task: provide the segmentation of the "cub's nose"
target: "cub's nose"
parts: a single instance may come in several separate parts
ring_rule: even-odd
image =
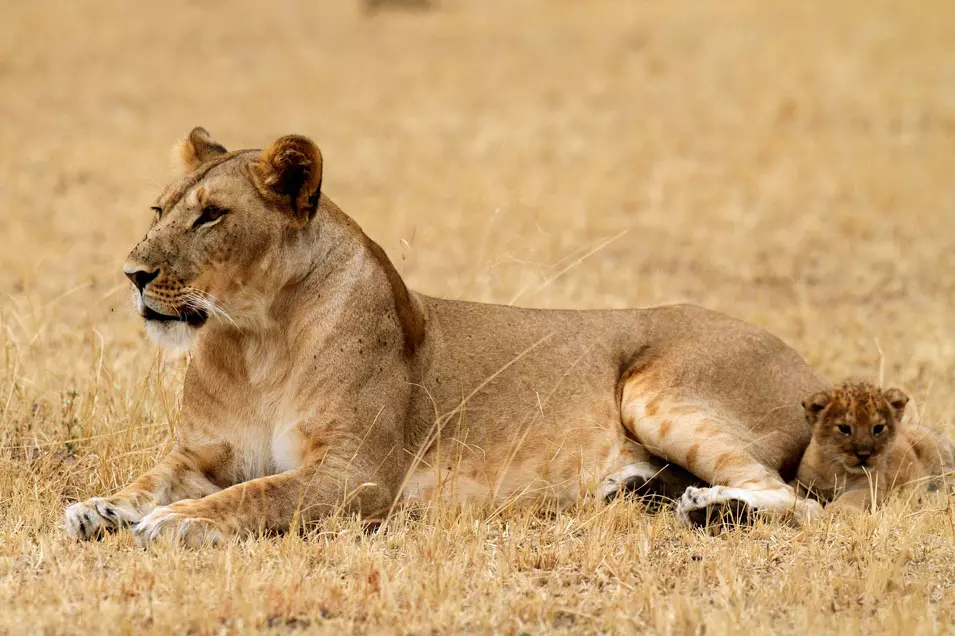
[[[861,460],[865,460],[869,458],[872,454],[871,450],[859,449],[855,451],[856,456]]]
[[[124,269],[124,273],[141,293],[147,284],[155,279],[159,275],[160,271],[158,268],[154,270],[150,270],[138,265],[127,265]]]

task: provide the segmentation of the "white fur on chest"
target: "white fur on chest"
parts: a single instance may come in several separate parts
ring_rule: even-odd
[[[276,420],[271,426],[266,423],[247,427],[233,441],[237,456],[238,477],[241,482],[293,470],[300,467],[303,462],[303,436],[297,427],[298,420]]]
[[[303,436],[297,427],[293,425],[276,431],[272,438],[271,453],[272,462],[276,472],[284,472],[296,469],[302,465],[303,451]]]
[[[249,338],[245,344],[244,355],[249,382],[244,402],[236,411],[242,421],[237,423],[231,440],[236,451],[238,480],[245,481],[294,470],[303,464],[306,441],[298,425],[308,417],[296,407],[295,384],[289,381],[293,360],[280,337]]]

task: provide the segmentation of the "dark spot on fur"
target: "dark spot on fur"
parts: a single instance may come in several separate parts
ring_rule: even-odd
[[[699,443],[695,443],[690,446],[687,452],[685,460],[687,470],[693,472],[698,457],[700,445]]]

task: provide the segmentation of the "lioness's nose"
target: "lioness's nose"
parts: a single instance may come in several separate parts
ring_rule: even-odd
[[[137,265],[127,265],[124,269],[124,273],[137,288],[140,292],[144,289],[146,285],[157,277],[159,273],[160,269],[149,270]]]

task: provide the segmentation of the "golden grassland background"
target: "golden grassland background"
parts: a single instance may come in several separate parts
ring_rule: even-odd
[[[917,510],[900,499],[875,514],[824,521],[802,531],[768,524],[711,537],[678,527],[671,512],[652,515],[633,502],[591,505],[553,515],[503,507],[447,508],[392,521],[386,533],[366,536],[352,519],[332,520],[315,535],[253,540],[199,553],[171,548],[142,551],[125,534],[87,545],[68,541],[59,526],[67,502],[116,490],[162,456],[177,421],[183,359],[159,356],[130,308],[121,262],[150,222],[148,206],[171,174],[168,148],[197,123],[229,147],[259,147],[291,131],[312,136],[325,152],[324,191],[382,244],[412,287],[427,294],[542,307],[623,307],[690,301],[755,322],[783,337],[831,380],[858,374],[904,387],[922,421],[955,435],[955,5],[948,0],[644,2],[443,0],[435,11],[363,14],[353,2],[62,1],[0,4],[0,632],[165,633],[297,632],[518,633],[947,633],[955,620],[955,503],[948,499]]]

